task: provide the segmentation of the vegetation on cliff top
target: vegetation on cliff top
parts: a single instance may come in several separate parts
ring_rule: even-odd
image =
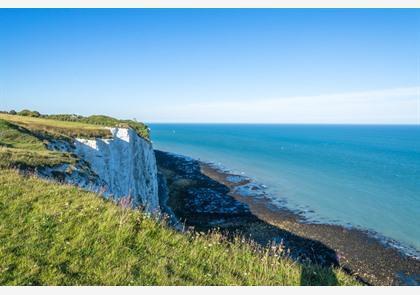
[[[162,222],[157,221],[137,210],[124,208],[95,195],[72,186],[53,183],[33,177],[22,176],[15,170],[1,169],[0,177],[0,285],[328,285],[332,284],[347,285],[357,284],[353,279],[336,268],[332,271],[312,265],[300,265],[281,255],[279,249],[268,249],[258,252],[256,247],[239,239],[230,242],[218,234],[200,235],[192,233],[182,234],[171,229]]]
[[[80,122],[84,123],[104,126],[111,127],[115,126],[122,127],[130,127],[135,130],[138,134],[144,138],[149,140],[149,130],[147,126],[143,123],[132,120],[122,120],[107,116],[103,115],[94,115],[85,117],[78,115],[59,114],[57,115],[47,115],[46,118],[57,120],[75,122]]]
[[[46,148],[46,144],[49,138],[46,134],[40,134],[29,130],[24,127],[15,124],[1,119],[1,113],[0,116],[0,168],[18,168],[29,167],[34,168],[38,166],[50,166],[57,165],[61,163],[74,163],[76,159],[71,154],[52,151]]]
[[[102,137],[106,138],[111,136],[111,132],[104,127],[87,123],[75,122],[70,122],[50,119],[27,116],[4,114],[0,114],[0,119],[22,127],[39,137],[48,136],[61,139],[69,139],[77,137],[87,138]]]
[[[119,120],[105,116],[95,116],[85,117],[73,115],[42,115],[34,111],[24,110],[17,113],[13,111],[12,114],[4,112],[0,112],[0,168],[9,168],[47,166],[51,166],[63,163],[73,163],[77,160],[69,153],[65,153],[48,150],[46,146],[49,141],[53,139],[58,139],[72,141],[75,137],[88,138],[107,138],[111,137],[111,133],[106,127],[118,126],[121,127],[130,127],[136,130],[139,135],[148,140],[148,129],[144,124],[132,121]]]
[[[129,120],[119,120],[105,116],[96,116],[85,117],[74,115],[43,115],[35,111],[24,110],[19,112],[0,112],[0,168],[30,167],[43,166],[51,166],[63,163],[74,163],[75,159],[71,154],[53,151],[46,149],[46,144],[52,139],[58,139],[71,141],[74,137],[89,138],[107,138],[111,137],[111,133],[106,127],[118,126],[121,127],[130,127],[136,130],[139,135],[149,140],[149,135],[147,126],[142,123]]]
[[[55,130],[50,126],[60,128],[59,132],[72,137],[80,136],[89,137],[104,137],[109,136],[109,132],[104,128],[99,127],[97,126],[110,127],[130,127],[136,131],[139,135],[148,140],[150,140],[150,136],[148,127],[144,123],[133,120],[122,120],[107,116],[101,115],[83,116],[72,114],[63,114],[47,115],[41,114],[37,111],[23,110],[19,112],[13,110],[9,112],[0,112],[0,118],[31,125],[33,123],[47,131]],[[41,119],[53,120],[53,122],[49,122]]]

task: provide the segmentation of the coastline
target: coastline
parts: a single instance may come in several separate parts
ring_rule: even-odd
[[[266,245],[272,243],[283,243],[289,254],[293,259],[303,262],[307,260],[327,266],[340,266],[367,284],[380,285],[420,285],[420,260],[403,254],[395,248],[388,246],[367,232],[359,229],[330,224],[314,223],[309,222],[300,214],[291,210],[275,206],[261,188],[250,179],[244,176],[233,174],[214,165],[183,156],[156,150],[155,152],[160,173],[165,177],[169,189],[167,201],[174,215],[187,226],[199,231],[204,231],[217,229],[249,238],[261,245]]]

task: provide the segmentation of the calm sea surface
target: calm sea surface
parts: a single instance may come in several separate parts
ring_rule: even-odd
[[[284,203],[291,209],[304,210],[308,218],[313,221],[350,225],[374,231],[420,252],[420,126],[366,126],[344,125],[269,125],[225,124],[151,124],[152,138],[155,148],[219,164],[237,173],[243,173],[268,187],[268,191],[275,202]]]

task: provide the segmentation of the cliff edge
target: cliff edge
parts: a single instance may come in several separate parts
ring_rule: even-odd
[[[4,114],[0,114],[0,161],[0,166],[8,168],[16,168],[26,172],[32,172],[39,176],[65,183],[76,185],[84,189],[95,192],[124,206],[134,208],[141,207],[148,213],[159,213],[158,179],[156,161],[152,145],[148,138],[141,136],[138,130],[127,124],[122,125],[118,120],[114,119],[117,126],[107,126],[84,123],[87,117],[74,117],[80,121],[68,121],[45,118]],[[62,115],[57,118],[68,118]]]
[[[157,172],[156,160],[151,143],[137,135],[133,129],[129,128],[110,128],[112,138],[108,139],[96,138],[98,139],[85,139],[77,138],[75,141],[75,154],[90,164],[91,168],[105,184],[105,193],[116,199],[127,197],[132,204],[133,207],[144,206],[147,212],[155,212],[159,211]]]

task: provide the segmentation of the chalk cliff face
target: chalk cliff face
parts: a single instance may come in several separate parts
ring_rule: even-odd
[[[155,213],[159,212],[158,185],[156,160],[152,146],[148,141],[137,135],[135,131],[129,128],[110,128],[113,137],[109,139],[75,139],[75,143],[74,153],[81,159],[88,163],[91,169],[97,176],[102,184],[101,187],[103,194],[117,200],[130,198],[133,208],[141,205],[145,207],[146,211]]]

